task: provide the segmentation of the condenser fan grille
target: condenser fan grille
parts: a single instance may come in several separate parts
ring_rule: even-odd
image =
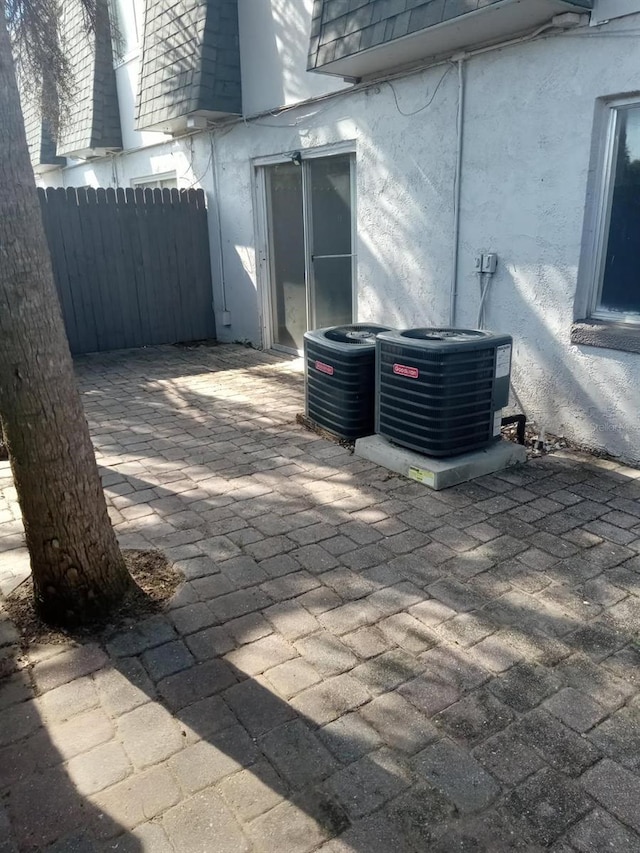
[[[341,326],[332,328],[325,331],[324,335],[326,339],[340,343],[359,345],[366,344],[374,344],[376,336],[381,330],[381,326],[355,325],[350,326]]]
[[[479,330],[473,330],[442,328],[419,328],[401,332],[402,337],[418,340],[440,341],[459,342],[476,341],[486,336],[485,333]]]

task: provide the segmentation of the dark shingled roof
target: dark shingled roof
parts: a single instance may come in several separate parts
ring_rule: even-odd
[[[26,97],[25,92],[26,87],[21,86],[21,100],[28,146],[32,165],[34,169],[40,166],[60,166],[65,164],[65,159],[56,155],[56,145],[48,121],[42,117],[41,110],[38,103],[31,98]]]
[[[226,114],[241,114],[242,108],[240,58],[237,0],[147,0],[144,29],[143,52],[137,110],[137,127],[141,129],[154,127],[195,112],[204,112]]]
[[[119,114],[107,0],[98,0],[95,29],[91,32],[87,28],[81,5],[77,3],[67,3],[63,8],[62,28],[74,77],[75,93],[73,107],[68,116],[62,116],[60,136],[57,147],[57,154],[68,156],[91,149],[120,149],[122,144]]]
[[[342,57],[354,55],[362,51],[496,3],[501,0],[314,0],[308,68],[313,70]],[[573,5],[591,9],[593,0],[571,0]]]

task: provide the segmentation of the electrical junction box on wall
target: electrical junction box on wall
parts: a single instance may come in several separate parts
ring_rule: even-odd
[[[491,274],[495,273],[497,267],[498,257],[497,253],[484,253],[474,257],[474,271],[477,273],[486,273]]]
[[[487,253],[482,256],[482,272],[491,274],[495,273],[497,266],[497,254],[493,253]]]

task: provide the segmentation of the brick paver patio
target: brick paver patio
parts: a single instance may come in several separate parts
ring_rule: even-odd
[[[0,610],[0,658],[16,658],[16,671],[0,680],[0,851],[136,851],[202,853],[377,853],[473,851],[640,851],[640,600],[640,471],[564,452],[437,494],[359,459],[294,424],[303,402],[300,363],[231,345],[211,349],[162,348],[82,359],[78,371],[114,522],[124,547],[162,547],[187,576],[168,613],[132,625],[105,644],[36,647],[21,659],[12,627]],[[0,589],[6,595],[28,572],[8,464],[0,463]]]

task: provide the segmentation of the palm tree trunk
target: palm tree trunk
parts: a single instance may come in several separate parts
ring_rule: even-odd
[[[93,449],[75,380],[53,276],[26,139],[8,33],[2,20],[0,24],[0,410],[31,561],[36,607],[47,622],[82,622],[107,612],[133,586],[108,516]]]

